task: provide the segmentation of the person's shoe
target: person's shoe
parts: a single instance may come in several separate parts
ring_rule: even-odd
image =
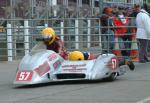
[[[147,57],[145,60],[146,62],[150,62],[150,61]]]
[[[150,59],[149,61],[148,57],[145,56],[144,59],[146,62],[150,62]]]
[[[146,62],[150,62],[150,60],[147,59]]]
[[[146,61],[144,60],[140,60],[139,63],[146,63]]]
[[[133,71],[135,69],[135,65],[134,64],[132,61],[127,61],[126,63],[131,71]]]

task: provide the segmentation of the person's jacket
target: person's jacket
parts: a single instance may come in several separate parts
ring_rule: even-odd
[[[54,42],[50,45],[45,44],[44,42],[40,42],[33,47],[31,51],[33,52],[39,49],[43,49],[52,50],[59,54],[59,55],[65,59],[69,58],[68,57],[68,53],[65,47],[64,48],[64,44],[62,40],[58,37],[56,37]]]
[[[141,39],[149,39],[150,41],[150,18],[148,12],[147,12],[143,9],[141,9],[136,18],[136,23],[137,29],[136,38]]]
[[[109,30],[111,29],[112,31],[113,21],[112,19],[114,19],[106,14],[103,14],[100,18],[102,28],[101,29],[102,34],[104,34]]]
[[[128,23],[129,21],[127,17],[124,17],[124,15],[118,15],[118,17],[114,17],[114,26],[115,36],[119,37],[123,37],[126,33],[128,28],[127,29]]]

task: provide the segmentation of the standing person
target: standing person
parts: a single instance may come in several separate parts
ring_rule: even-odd
[[[139,62],[143,63],[148,62],[149,62],[147,54],[148,42],[150,39],[150,27],[149,29],[150,25],[150,20],[149,13],[143,9],[140,9],[140,12],[137,14],[136,19],[137,31],[136,36],[138,44],[139,50]]]
[[[133,55],[135,54],[132,52],[133,47],[132,49],[132,42],[133,44],[135,40],[136,42],[136,34],[137,30],[136,23],[136,17],[140,10],[140,5],[136,4],[135,3],[134,8],[132,8],[128,16],[129,18],[129,27],[127,33],[129,35],[125,36],[128,37],[128,41],[130,41],[126,44],[128,44],[129,51],[128,49],[128,54],[134,61],[134,57],[137,61],[139,58],[137,56],[138,54]]]
[[[126,39],[127,33],[126,35],[128,28],[127,27],[129,22],[128,17],[125,16],[121,10],[120,10],[116,13],[116,17],[114,19],[114,26],[115,38],[118,38],[119,43],[119,47],[121,50],[122,57],[123,56],[128,56],[127,50],[124,49],[127,48]]]
[[[107,53],[110,52],[108,53],[112,52],[112,50],[114,46],[114,38],[113,23],[113,9],[108,7],[105,7],[103,11],[103,13],[101,17],[100,18],[102,29],[101,27],[102,37],[102,43],[103,53]]]
[[[130,36],[131,40],[133,38],[135,38],[136,34],[135,32],[137,31],[136,23],[136,19],[135,21],[137,15],[140,11],[141,8],[140,5],[135,4],[131,14],[129,16],[129,20],[130,18],[129,22],[129,26],[132,26],[128,29],[128,33],[129,31],[132,35]]]
[[[140,10],[141,9],[140,5],[136,4],[135,3],[133,10],[133,12],[128,16],[131,17],[136,17]]]
[[[127,27],[128,25],[126,34],[123,38],[123,40],[126,41],[125,46],[125,48],[129,49],[127,51],[127,56],[130,56],[131,52],[132,38],[134,34],[134,39],[135,37],[135,32],[133,31],[137,31],[136,30],[135,26],[136,28],[135,22],[135,18],[129,16],[132,14],[133,10],[132,8],[126,8],[125,11],[125,17],[129,18],[128,19],[128,23]]]

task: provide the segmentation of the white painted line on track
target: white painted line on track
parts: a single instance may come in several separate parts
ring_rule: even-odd
[[[144,99],[137,102],[135,103],[150,103],[150,97],[148,97]]]

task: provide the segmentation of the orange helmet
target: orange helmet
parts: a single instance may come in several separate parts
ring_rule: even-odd
[[[80,60],[84,60],[84,56],[82,52],[78,51],[72,51],[74,52],[70,52],[69,55],[68,59],[74,61]]]

